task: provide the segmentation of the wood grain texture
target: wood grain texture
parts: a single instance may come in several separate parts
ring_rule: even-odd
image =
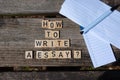
[[[0,15],[16,15],[27,14],[31,15],[29,14],[43,14],[58,13],[60,9],[62,4],[64,1],[65,0],[28,0],[30,1],[26,0],[0,0]],[[103,1],[107,4],[110,4],[108,5],[113,6],[119,3],[120,3],[120,1],[118,0],[101,0]]]
[[[89,72],[83,71],[79,71],[81,72],[6,72],[0,73],[1,77],[0,75],[0,80],[74,80],[72,79],[79,80],[99,80],[99,77],[103,74],[104,74],[105,71],[95,71],[97,72],[93,71],[87,71]],[[116,74],[114,74],[112,75],[111,73],[112,76]]]
[[[59,11],[60,8],[60,4],[61,6],[64,0],[28,0],[30,1],[26,0],[0,0],[0,14],[4,14],[2,15],[9,14],[36,14],[51,13],[55,13]]]
[[[91,60],[89,55],[83,38],[79,30],[79,25],[78,25],[66,18],[49,18],[49,20],[63,20],[63,28],[61,29],[55,29],[60,31],[60,39],[70,39],[70,43],[71,43],[69,48],[42,48],[38,49],[37,47],[36,49],[34,44],[35,40],[43,39],[47,39],[45,37],[45,30],[47,29],[43,29],[42,27],[41,20],[42,22],[43,18],[10,18],[4,19],[0,18],[0,67],[9,66],[81,66],[83,67],[88,66],[92,66]],[[56,13],[55,15],[57,14],[64,0],[28,0],[30,1],[24,0],[0,0],[0,15],[13,15],[13,16],[17,14],[17,15],[22,14],[41,14],[39,15],[46,14],[51,15],[51,13]],[[60,59],[61,60],[56,59],[48,60],[38,60],[34,59],[28,60],[25,59],[25,51],[33,51],[34,53],[39,50],[46,51],[51,50],[82,50],[81,59],[73,59],[73,58],[69,60],[69,59],[64,60]],[[118,62],[117,63],[113,63],[113,65],[118,65],[120,57],[120,50],[114,47],[113,48],[114,51]],[[102,0],[107,4],[108,4],[112,6],[119,3],[120,1],[118,0]]]
[[[70,41],[70,47],[62,48],[57,47],[45,48],[35,48],[35,40],[47,40],[45,37],[45,30],[48,30],[43,28],[42,29],[41,23],[43,19],[39,18],[17,18],[13,19],[12,18],[8,19],[1,19],[0,25],[1,23],[0,30],[0,66],[59,66],[92,66],[91,61],[86,48],[85,45],[84,41],[81,34],[80,35],[79,27],[78,25],[65,18],[46,18],[49,20],[63,20],[63,28],[59,29],[55,29],[60,31],[60,39],[64,40],[65,39],[69,39]],[[36,51],[41,51],[39,50],[43,51],[66,50],[82,50],[82,58],[80,59],[55,59],[45,60],[29,59],[31,60],[25,59],[25,51],[33,51],[35,55]]]
[[[66,18],[47,18],[45,19],[52,20],[63,20],[63,28],[59,29],[55,29],[60,31],[60,39],[69,39],[70,41],[70,47],[64,48],[59,48],[54,47],[50,48],[35,48],[35,40],[47,40],[45,37],[45,30],[47,30],[41,27],[42,23],[41,23],[43,19],[41,18],[9,18],[5,19],[0,19],[0,67],[9,66],[84,66],[82,67],[88,66],[92,66],[91,60],[89,55],[83,38],[81,34],[80,33],[79,29],[79,25],[76,24]],[[80,50],[82,54],[81,55],[81,59],[73,59],[74,56],[72,56],[72,59],[62,59],[38,60],[34,58],[35,59],[29,59],[31,60],[25,59],[25,51],[33,51],[35,57],[36,51],[52,51],[57,50]],[[120,54],[119,56],[120,50],[114,47],[113,48],[113,49],[115,53],[117,60],[119,60]]]
[[[119,77],[120,71],[85,71],[73,72],[75,71],[71,72],[61,72],[55,71],[57,72],[2,72],[0,73],[1,77],[0,75],[0,80],[34,80],[32,79],[37,80],[75,80],[73,79],[78,80],[120,80],[120,75]]]

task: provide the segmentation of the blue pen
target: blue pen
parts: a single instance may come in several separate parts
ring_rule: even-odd
[[[85,30],[81,25],[80,28],[82,28],[81,34],[85,34],[86,33],[93,28],[107,17],[116,9],[120,6],[120,4],[118,5],[117,5],[111,8],[110,10],[106,12],[94,21],[85,28]]]

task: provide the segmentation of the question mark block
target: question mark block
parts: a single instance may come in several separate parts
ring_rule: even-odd
[[[81,59],[81,51],[79,50],[74,50],[73,53],[74,59]]]

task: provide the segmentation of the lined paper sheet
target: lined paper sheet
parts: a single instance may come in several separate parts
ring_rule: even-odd
[[[110,9],[110,7],[98,0],[65,0],[65,1],[62,6],[60,11],[60,15],[61,14],[67,17],[78,24],[84,27],[88,26],[88,25],[100,16]]]
[[[113,12],[113,13],[101,22],[92,29],[90,30],[92,31],[96,33],[96,34],[102,38],[103,38],[107,41],[111,43],[113,45],[120,49],[120,12],[116,11]]]
[[[93,65],[95,68],[98,67],[111,63],[115,61],[116,61],[116,60],[113,53],[109,42],[107,42],[104,40],[98,37],[97,36],[96,34],[90,31],[88,33],[84,34],[83,34],[87,47],[92,61]]]
[[[119,35],[120,29],[120,12],[116,11],[115,11],[112,13],[104,19],[89,31],[85,34],[83,34],[88,50],[93,63],[94,67],[100,67],[100,66],[108,64],[112,62],[116,61],[110,45],[111,44],[115,46],[120,49],[120,33]],[[92,23],[107,11],[110,11],[110,7],[99,0],[65,0],[61,8],[60,13],[61,14],[65,16],[70,19],[76,23],[80,25],[85,29],[86,27]]]

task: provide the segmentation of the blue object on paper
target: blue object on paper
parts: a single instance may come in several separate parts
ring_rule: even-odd
[[[115,57],[112,51],[110,44],[111,44],[115,46],[120,49],[120,33],[119,35],[120,29],[120,14],[119,12],[115,10],[114,12],[111,8],[111,7],[105,4],[99,0],[65,0],[60,11],[60,15],[61,14],[65,16],[75,22],[80,25],[83,32],[83,36],[85,40],[90,56],[93,64],[95,68],[98,67],[111,63],[115,61],[116,61]]]

